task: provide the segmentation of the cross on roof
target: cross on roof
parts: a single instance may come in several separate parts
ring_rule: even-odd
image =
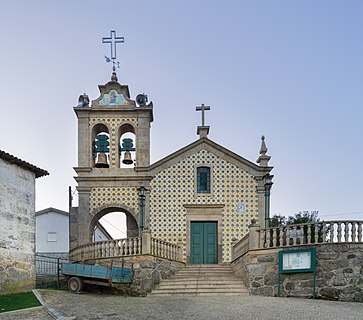
[[[196,109],[196,111],[202,111],[202,125],[204,128],[205,124],[205,113],[203,113],[207,110],[210,110],[210,106],[205,106],[203,103],[201,106],[197,106]]]
[[[110,33],[110,37],[108,38],[104,37],[103,39],[102,37],[102,43],[110,43],[111,47],[111,59],[115,60],[116,58],[116,44],[119,43],[124,43],[124,37],[117,37],[116,35],[116,31],[112,30]]]

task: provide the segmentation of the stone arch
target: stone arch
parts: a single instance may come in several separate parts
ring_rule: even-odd
[[[92,216],[91,221],[89,225],[89,241],[92,242],[92,234],[96,224],[98,220],[107,214],[113,212],[124,212],[126,216],[127,237],[137,237],[139,234],[139,222],[138,224],[139,219],[138,214],[135,213],[134,210],[125,205],[121,204],[112,204],[108,204],[102,205],[92,210],[91,215]]]
[[[132,132],[130,133],[136,134],[136,131],[134,126],[135,125],[130,122],[123,122],[120,126],[118,130],[118,138],[120,138],[123,134],[127,132]]]

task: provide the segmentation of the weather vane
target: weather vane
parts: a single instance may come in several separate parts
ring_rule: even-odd
[[[116,44],[120,43],[124,43],[124,37],[117,37],[116,35],[116,31],[112,30],[110,33],[110,37],[106,37],[102,38],[102,43],[109,43],[111,48],[111,56],[109,57],[105,55],[106,62],[108,63],[112,61],[113,67],[113,72],[117,71],[116,70],[116,65],[118,69],[119,68],[120,62],[118,61],[116,61]]]

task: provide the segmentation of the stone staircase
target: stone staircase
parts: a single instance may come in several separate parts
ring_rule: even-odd
[[[175,295],[180,296],[216,296],[221,295],[225,296],[250,295],[240,278],[235,275],[229,265],[190,265],[178,271],[175,275],[168,279],[162,280],[160,284],[150,293],[149,292],[148,297]]]

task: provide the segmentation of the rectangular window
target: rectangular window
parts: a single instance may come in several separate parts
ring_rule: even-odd
[[[48,237],[47,241],[50,242],[57,242],[57,233],[55,232],[48,232]]]
[[[209,194],[210,192],[210,168],[208,167],[198,167],[197,170],[197,193]]]

